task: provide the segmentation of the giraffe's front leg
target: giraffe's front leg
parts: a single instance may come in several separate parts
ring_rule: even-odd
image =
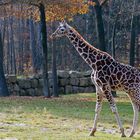
[[[97,123],[99,116],[102,106],[102,98],[103,98],[101,94],[97,92],[96,95],[96,99],[97,97],[96,102],[95,113],[94,120],[93,127],[89,135],[92,136],[94,136],[95,131],[96,133]]]
[[[105,93],[105,95],[110,105],[111,110],[114,114],[117,122],[119,126],[121,133],[121,137],[126,137],[125,132],[124,134],[124,129],[121,122],[117,109],[115,102],[110,90],[106,90]]]

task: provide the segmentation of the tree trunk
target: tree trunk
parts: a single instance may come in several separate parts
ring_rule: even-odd
[[[135,24],[135,17],[134,15],[132,22],[131,29],[131,33],[130,46],[129,59],[129,64],[132,66],[136,65],[135,64],[135,40],[136,36],[135,31],[135,26],[134,28]]]
[[[94,10],[93,6],[89,6],[89,11],[86,15],[86,32],[87,36],[86,40],[92,45],[93,45],[94,39],[95,38],[94,35],[94,19],[95,19],[93,15],[94,15]]]
[[[43,54],[41,40],[41,32],[40,23],[38,23],[36,24],[37,28],[37,33],[38,31],[37,38],[37,49],[36,47],[37,51],[37,62],[36,63],[38,70],[41,70],[42,68],[42,58]]]
[[[135,45],[136,33],[134,32],[136,32],[135,28],[136,22],[136,16],[134,14],[135,12],[136,0],[134,2],[134,4],[132,13],[131,28],[131,33],[130,44],[129,59],[129,64],[132,66],[136,65],[135,64]]]
[[[1,33],[2,43],[4,47],[5,40],[4,42],[5,38],[6,34],[5,36],[6,32],[6,18],[4,16],[3,22],[1,19],[0,23],[1,21],[0,25],[1,23]],[[6,71],[6,56],[4,57],[3,55],[3,60],[4,58],[3,63],[3,69],[5,73]],[[6,47],[3,51],[4,55],[6,51]]]
[[[137,40],[136,45],[137,43],[136,48],[136,66],[140,68],[140,29],[139,31],[140,21],[139,23],[140,19],[140,15],[137,15],[136,28],[136,37],[137,35],[136,40]]]
[[[57,74],[56,61],[56,42],[55,44],[52,40],[52,71],[53,85],[53,96],[55,97],[59,97],[58,90],[58,86],[57,83],[58,85],[57,80],[58,82],[57,78]]]
[[[35,30],[33,21],[32,16],[29,21],[30,31],[30,47],[32,54],[32,58],[33,72],[36,73],[37,73],[37,59],[36,61],[37,57],[36,43],[35,36]]]
[[[1,33],[0,34],[0,51],[1,49],[0,54],[0,96],[8,96],[9,94],[7,86],[6,81],[4,74],[3,65],[3,47]]]
[[[118,14],[116,18],[115,19],[114,25],[113,25],[112,38],[112,43],[111,41],[112,45],[111,43],[112,47],[112,56],[115,60],[116,55],[115,57],[115,40],[116,32],[117,22],[119,14]],[[112,93],[113,97],[117,97],[117,95],[116,91],[112,91]]]
[[[2,34],[2,43],[4,44],[5,37],[6,29],[6,18],[4,17],[3,25],[2,29],[3,27]]]
[[[6,66],[6,73],[9,74],[10,74],[10,49],[9,45],[10,47],[9,43],[10,45],[9,39],[9,35],[8,26],[7,24],[7,29],[6,33],[7,37],[7,45],[6,43],[7,50],[6,57],[7,61]]]
[[[119,15],[118,13],[117,15],[114,22],[113,26],[112,37],[111,45],[112,47],[111,46],[112,50],[112,55],[115,60],[115,42],[116,32],[117,22]]]
[[[11,16],[9,20],[11,21],[9,21],[10,25],[10,32],[9,30],[10,37],[10,41],[11,55],[10,53],[11,57],[11,74],[15,74],[16,76],[16,63],[15,54],[15,50],[14,37],[13,24],[13,16]]]
[[[23,37],[24,25],[25,27],[24,23],[25,24],[23,19],[19,19],[19,39],[18,37],[19,41],[19,47],[18,45],[19,49],[18,51],[19,51],[18,57],[19,61],[19,67],[18,65],[19,73],[19,74],[23,74],[23,70],[24,72],[23,68],[24,70],[23,66],[23,62],[24,64],[23,60],[24,62],[23,57],[24,57],[23,54],[24,56],[23,52],[24,40],[22,39]]]
[[[48,73],[48,56],[47,52],[48,54],[47,41],[47,32],[46,21],[45,12],[45,8],[43,4],[41,2],[39,5],[40,17],[41,33],[42,38],[41,38],[43,50],[43,58],[44,56],[43,61],[43,81],[44,81],[43,85],[44,83],[43,88],[44,96],[48,97],[49,99],[50,95],[49,88]]]
[[[112,54],[111,42],[112,32],[112,24],[111,19],[113,12],[113,6],[115,2],[115,0],[113,1],[114,0],[110,0],[108,4],[108,8],[107,21],[107,28],[106,26],[107,30],[106,28],[107,32],[107,33],[106,37],[107,35],[106,43],[107,47],[106,45],[106,51],[110,54]]]
[[[104,27],[102,15],[102,7],[100,5],[98,0],[96,0],[96,5],[94,7],[95,9],[96,23],[97,36],[98,42],[98,48],[103,51],[106,51],[106,49],[105,36]],[[94,3],[94,0],[93,1]]]

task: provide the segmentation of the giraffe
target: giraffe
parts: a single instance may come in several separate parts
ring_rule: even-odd
[[[140,110],[140,72],[135,68],[125,64],[117,62],[116,60],[107,53],[100,50],[96,48],[91,45],[86,41],[84,39],[74,28],[69,25],[64,21],[59,23],[60,24],[54,33],[49,37],[53,38],[51,39],[64,36],[68,37],[70,41],[74,47],[80,55],[91,68],[92,69],[91,78],[91,79],[94,84],[96,88],[96,99],[95,114],[94,119],[93,126],[89,135],[93,137],[95,133],[97,128],[97,123],[102,106],[103,97],[104,97],[108,100],[111,110],[114,114],[120,130],[121,132],[121,137],[126,137],[122,123],[119,116],[115,101],[111,93],[111,91],[121,90],[126,92],[130,99],[132,104],[134,113],[132,130],[131,131],[129,137],[132,137],[136,132],[138,119],[138,115]]]

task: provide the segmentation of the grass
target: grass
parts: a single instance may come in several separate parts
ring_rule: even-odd
[[[89,137],[88,134],[91,128],[93,123],[93,119],[95,104],[95,94],[91,94],[85,93],[87,94],[83,94],[65,95],[58,98],[46,99],[42,97],[14,97],[0,98],[0,140],[3,139],[9,138],[9,140],[122,140],[128,140],[131,138],[120,138],[119,130],[115,120],[114,116],[111,112],[108,104],[106,100],[104,101],[103,106],[98,125],[98,132],[96,133],[96,137]],[[120,93],[118,98],[116,99],[117,105],[121,119],[123,122],[127,134],[129,134],[132,123],[133,113],[131,105],[129,100],[124,94]],[[136,140],[140,139],[140,131],[138,131],[137,135],[132,139]]]

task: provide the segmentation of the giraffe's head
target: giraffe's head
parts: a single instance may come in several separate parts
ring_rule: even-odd
[[[61,37],[67,34],[69,29],[69,25],[64,21],[62,22],[60,22],[58,27],[54,33],[50,36],[51,39],[59,37]]]

